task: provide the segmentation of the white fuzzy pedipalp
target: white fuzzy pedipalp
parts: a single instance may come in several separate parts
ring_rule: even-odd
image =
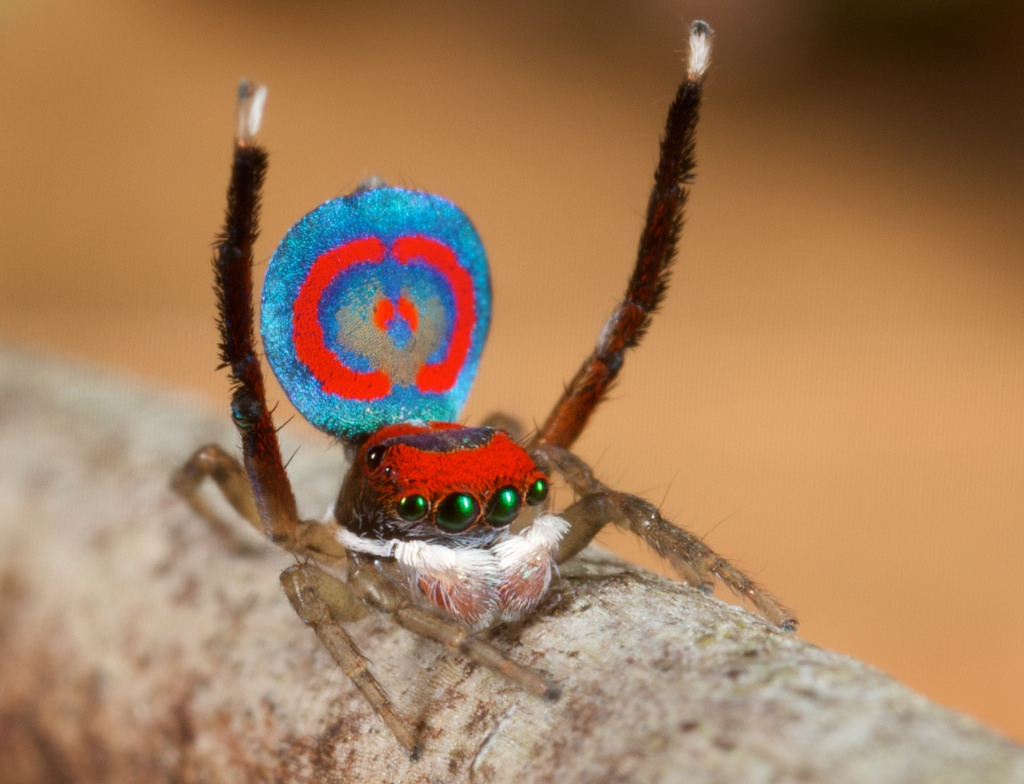
[[[448,579],[454,579],[490,583],[496,580],[498,573],[498,564],[493,554],[487,550],[476,548],[453,548],[445,545],[414,541],[395,541],[394,556],[402,566],[418,573],[434,576],[443,575]]]
[[[508,535],[489,548],[452,546],[418,540],[374,539],[360,536],[340,525],[335,535],[338,542],[348,550],[380,558],[395,558],[412,589],[422,594],[429,602],[473,628],[485,628],[497,620],[516,620],[535,606],[546,593],[556,568],[554,556],[560,542],[570,528],[568,522],[554,514],[541,514],[521,533]],[[333,521],[333,514],[328,513],[328,521]]]
[[[569,523],[556,515],[547,513],[538,516],[530,526],[519,533],[501,541],[492,548],[494,554],[497,558],[501,572],[504,574],[516,568],[517,563],[529,561],[536,554],[543,554],[551,559],[561,540],[569,530]]]
[[[361,537],[343,526],[339,525],[335,537],[338,542],[348,550],[355,552],[382,558],[393,557],[398,540],[383,540]],[[325,522],[337,524],[332,512],[329,512]]]

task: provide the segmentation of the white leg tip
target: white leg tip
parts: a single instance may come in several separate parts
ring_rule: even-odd
[[[688,75],[691,80],[698,80],[702,78],[710,63],[712,29],[707,23],[699,20],[692,23],[689,42],[690,52],[688,66]]]
[[[260,128],[267,91],[265,86],[242,79],[238,89],[236,140],[240,145],[251,143]]]

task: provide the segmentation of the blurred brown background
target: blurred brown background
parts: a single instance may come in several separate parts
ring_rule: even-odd
[[[699,171],[674,288],[645,345],[627,363],[624,378],[578,447],[607,481],[660,502],[664,511],[752,572],[799,611],[805,638],[864,659],[930,696],[1024,741],[1024,576],[1024,60],[1019,41],[1024,12],[993,2],[766,3],[715,0],[567,2],[281,3],[7,0],[0,5],[0,182],[3,250],[0,265],[0,338],[105,366],[195,398],[227,416],[226,383],[217,366],[208,252],[223,209],[236,81],[248,74],[271,87],[263,138],[272,151],[261,254],[303,213],[375,172],[391,182],[443,192],[470,213],[491,253],[497,314],[467,418],[502,409],[527,420],[540,420],[586,352],[623,287],[633,254],[664,112],[681,75],[688,20],[705,17],[718,33],[699,143]],[[636,543],[607,533],[602,541],[634,558],[642,555]]]

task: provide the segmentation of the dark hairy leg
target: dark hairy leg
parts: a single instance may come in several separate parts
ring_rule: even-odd
[[[252,247],[258,233],[259,202],[267,164],[267,152],[253,140],[259,125],[264,91],[244,81],[239,88],[238,120],[225,223],[215,249],[214,266],[221,338],[220,350],[223,363],[229,369],[233,387],[232,416],[241,438],[244,467],[250,481],[257,511],[264,530],[269,539],[286,547],[294,538],[298,518],[295,499],[286,474],[274,424],[266,401],[264,380],[256,347],[253,306]]]
[[[687,77],[680,86],[669,110],[636,261],[623,301],[619,303],[603,327],[594,350],[582,365],[527,448],[543,442],[568,449],[575,441],[620,372],[626,351],[638,344],[650,324],[652,316],[664,297],[682,229],[684,210],[695,167],[695,135],[710,44],[711,29],[705,22],[695,22],[691,29],[690,52]]]

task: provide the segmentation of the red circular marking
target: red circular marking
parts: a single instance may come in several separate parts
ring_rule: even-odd
[[[301,286],[293,306],[293,338],[297,357],[314,375],[324,392],[350,399],[371,400],[387,397],[391,390],[390,376],[382,369],[365,372],[356,371],[343,364],[327,346],[318,311],[324,292],[335,278],[356,263],[380,263],[385,257],[385,247],[378,238],[365,238],[347,243],[322,254],[315,260]],[[470,273],[459,264],[453,251],[438,241],[422,236],[405,236],[395,240],[391,248],[392,255],[402,264],[422,262],[440,271],[451,287],[455,308],[451,337],[445,357],[438,363],[421,366],[416,377],[417,388],[423,393],[444,393],[453,387],[470,349],[476,316],[473,283]],[[375,307],[373,315],[375,325],[384,331],[394,315],[394,303],[383,298]],[[418,329],[419,315],[414,304],[403,296],[398,299],[398,311],[414,333]]]
[[[407,236],[396,239],[391,249],[395,257],[402,263],[414,262],[420,259],[442,272],[451,287],[455,304],[454,321],[451,338],[446,356],[438,363],[423,366],[417,373],[416,382],[419,391],[439,393],[447,391],[453,386],[469,352],[475,320],[475,301],[472,278],[469,272],[459,265],[452,250],[439,242],[423,236]]]
[[[293,327],[292,334],[298,359],[306,365],[319,382],[324,392],[351,399],[370,400],[385,397],[391,390],[390,378],[383,370],[364,372],[355,371],[341,363],[327,347],[318,314],[319,304],[325,290],[336,277],[357,262],[381,262],[385,252],[384,244],[376,237],[353,241],[321,254],[312,265],[300,289],[293,306]]]

